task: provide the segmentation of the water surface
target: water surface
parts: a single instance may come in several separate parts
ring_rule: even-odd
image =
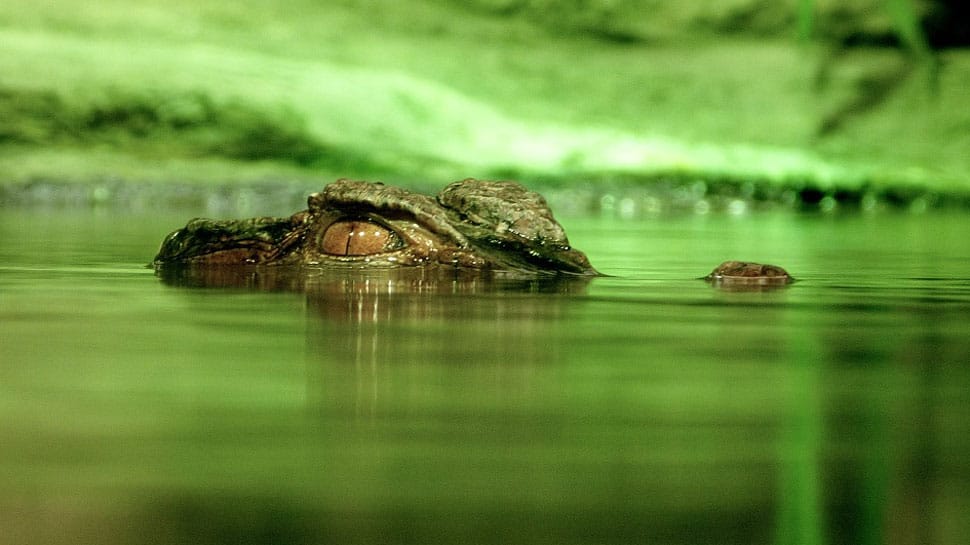
[[[563,217],[571,239],[608,277],[585,282],[488,281],[421,275],[320,273],[295,281],[258,273],[235,278],[161,279],[146,267],[162,237],[193,213],[1,209],[0,214],[0,535],[9,543],[758,543],[963,543],[970,530],[970,366],[970,244],[963,215],[769,213],[656,216],[625,220],[603,217]],[[761,260],[786,266],[800,281],[786,289],[741,292],[713,288],[696,279],[725,259]]]

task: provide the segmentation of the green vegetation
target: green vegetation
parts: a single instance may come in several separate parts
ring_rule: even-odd
[[[29,145],[109,143],[118,146],[131,146],[153,140],[169,146],[173,154],[221,156],[243,160],[282,159],[301,165],[309,165],[328,154],[328,150],[306,133],[300,118],[285,111],[276,115],[233,104],[218,106],[202,93],[183,95],[127,95],[122,92],[108,93],[101,99],[79,104],[70,104],[58,95],[47,91],[20,91],[0,89],[0,108],[7,123],[0,130],[0,142]]]
[[[804,23],[805,3],[740,0],[718,3],[524,1],[366,0],[273,3],[260,0],[192,2],[57,1],[43,4],[13,0],[0,8],[0,183],[21,183],[39,179],[84,182],[113,177],[219,183],[287,178],[382,177],[397,182],[434,184],[469,175],[569,181],[608,179],[703,179],[852,191],[871,186],[915,188],[948,193],[970,193],[970,91],[964,83],[970,72],[970,55],[958,49],[942,52],[935,94],[917,74],[927,69],[904,50],[879,44],[847,47],[839,37],[855,31],[871,36],[896,35],[912,47],[914,26],[901,25],[898,0],[876,10],[865,0],[848,7],[818,1],[811,23],[820,42],[807,48],[796,37]]]

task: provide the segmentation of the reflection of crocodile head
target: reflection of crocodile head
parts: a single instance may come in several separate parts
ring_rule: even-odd
[[[516,183],[468,179],[450,184],[434,198],[378,183],[338,180],[308,198],[308,209],[286,218],[256,218],[244,220],[192,220],[183,228],[167,236],[152,264],[157,268],[184,265],[256,265],[297,264],[325,268],[338,267],[383,268],[419,267],[506,271],[535,274],[561,273],[592,276],[598,274],[583,253],[570,247],[564,231],[541,196]]]

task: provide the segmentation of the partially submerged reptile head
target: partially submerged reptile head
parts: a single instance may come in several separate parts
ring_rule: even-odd
[[[774,265],[740,261],[726,261],[719,265],[708,275],[703,279],[717,286],[742,288],[759,287],[779,287],[792,283],[794,280],[784,268]]]
[[[171,266],[238,265],[303,265],[317,267],[414,267],[470,269],[536,274],[599,275],[583,253],[571,247],[562,227],[554,218],[543,197],[514,182],[468,179],[450,184],[434,198],[383,184],[342,179],[309,196],[307,209],[286,218],[257,218],[242,220],[196,219],[167,236],[152,264],[158,269]]]

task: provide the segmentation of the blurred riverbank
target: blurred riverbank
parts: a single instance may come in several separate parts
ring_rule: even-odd
[[[94,6],[75,0],[38,4],[15,0],[0,6],[0,181],[8,190],[40,184],[102,186],[116,182],[220,186],[278,183],[312,186],[345,176],[432,187],[463,177],[510,177],[541,184],[613,183],[708,188],[724,184],[749,192],[790,192],[816,201],[841,194],[856,202],[871,194],[960,201],[970,190],[970,52],[955,47],[938,51],[939,73],[891,41],[892,21],[862,0],[841,19],[831,19],[820,1],[817,40],[808,44],[796,39],[797,3],[730,2],[716,9],[656,2],[545,2],[510,2],[382,1],[308,2],[144,2],[136,6],[110,0]],[[849,41],[853,31],[873,39]],[[852,28],[833,29],[836,20]]]

